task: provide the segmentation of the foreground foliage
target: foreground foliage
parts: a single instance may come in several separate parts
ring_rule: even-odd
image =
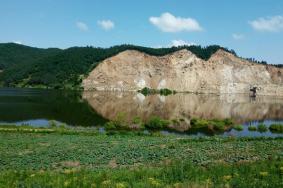
[[[0,131],[0,187],[112,187],[122,188],[131,187],[223,187],[282,187],[283,165],[283,138],[242,138],[200,137],[164,136],[157,134],[146,135],[139,132],[121,132],[117,134],[100,133],[90,128],[78,128],[70,129],[63,127],[38,128],[10,126],[1,126]],[[135,122],[141,122],[136,117]]]
[[[59,171],[29,171],[8,171],[0,172],[0,187],[71,187],[93,187],[106,187],[120,188],[137,187],[149,188],[166,187],[178,188],[185,187],[262,187],[268,187],[272,188],[277,187],[282,187],[283,183],[282,179],[283,175],[283,162],[279,160],[275,160],[273,161],[264,161],[260,162],[226,165],[228,164],[216,164],[208,166],[196,166],[187,161],[165,164],[161,167],[143,167],[115,169],[109,169],[96,171],[84,169],[67,169]]]
[[[25,128],[18,131],[6,130],[0,129],[0,170],[15,169],[15,170],[32,169],[36,170],[45,169],[63,169],[70,166],[81,167],[92,169],[106,168],[112,165],[119,167],[133,166],[142,166],[152,164],[159,166],[165,161],[170,160],[179,160],[187,159],[192,163],[205,165],[221,161],[231,163],[242,161],[249,161],[264,160],[282,155],[283,145],[283,138],[236,138],[204,137],[197,138],[174,136],[163,136],[158,134],[148,135],[136,133],[122,132],[117,134],[111,135],[104,134],[89,130],[78,130],[30,129]]]

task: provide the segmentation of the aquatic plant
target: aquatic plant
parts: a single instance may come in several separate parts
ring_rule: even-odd
[[[238,131],[242,131],[244,129],[243,125],[234,125],[233,128],[234,129]]]
[[[268,129],[266,125],[261,123],[261,124],[258,125],[257,130],[260,132],[266,132]]]
[[[170,123],[170,121],[169,120],[165,120],[160,118],[156,116],[154,116],[150,118],[149,121],[145,123],[145,127],[149,129],[163,129],[167,128],[167,127]]]
[[[257,129],[257,127],[255,126],[249,126],[248,129],[250,131],[256,131]]]
[[[227,119],[222,120],[216,119],[208,120],[196,118],[192,118],[190,124],[191,122],[191,127],[195,129],[203,128],[207,128],[212,129],[218,131],[224,131],[225,129],[233,124],[233,121],[229,119]]]
[[[283,124],[271,124],[269,128],[271,132],[278,133],[283,133]]]
[[[217,123],[213,125],[213,128],[216,130],[220,131],[224,131],[225,129],[225,125],[223,124],[217,124]]]
[[[195,118],[192,118],[190,122],[190,123],[193,129],[194,128],[201,128],[208,127],[209,123],[209,121],[207,120]]]
[[[232,125],[233,125],[233,121],[231,119],[225,118],[227,119],[221,120],[217,119],[209,120],[209,124],[213,126],[214,130],[223,131],[228,127]]]

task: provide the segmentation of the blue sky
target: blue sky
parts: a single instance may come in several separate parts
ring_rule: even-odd
[[[0,42],[15,42],[38,47],[54,47],[65,48],[73,46],[84,46],[89,45],[103,47],[126,43],[152,47],[169,46],[183,44],[194,44],[207,45],[216,44],[233,49],[242,57],[253,57],[259,60],[266,60],[270,63],[283,63],[283,0],[239,0],[235,1],[221,0],[135,0],[86,0],[82,1],[76,0],[0,0]]]

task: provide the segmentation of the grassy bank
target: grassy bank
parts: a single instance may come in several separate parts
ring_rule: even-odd
[[[161,167],[140,167],[128,169],[109,169],[97,171],[83,169],[55,171],[10,171],[0,172],[0,187],[20,187],[24,185],[27,187],[80,187],[93,188],[97,187],[108,188],[116,188],[139,187],[145,188],[154,187],[171,187],[175,188],[190,187],[273,187],[282,187],[283,183],[282,179],[283,173],[283,163],[279,161],[269,161],[253,163],[234,164],[230,165],[221,164],[202,167],[194,165],[188,162],[184,161],[170,164],[165,164]]]
[[[174,136],[131,134],[118,134],[112,135],[100,134],[90,129],[80,129],[70,130],[63,128],[36,129],[28,127],[19,128],[15,127],[0,127],[0,186],[5,187],[130,187],[162,187],[166,185],[170,187],[213,186],[221,187],[227,185],[234,187],[282,187],[282,176],[283,138],[231,138],[209,137],[197,138]]]

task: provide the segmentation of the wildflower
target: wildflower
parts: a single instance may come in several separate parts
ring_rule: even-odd
[[[70,169],[66,169],[65,171],[64,169],[64,174],[71,174],[73,171]]]
[[[102,185],[105,186],[109,186],[111,184],[111,180],[106,180],[102,182]]]
[[[260,172],[260,176],[264,177],[268,176],[268,172]]]
[[[64,183],[64,187],[68,187],[70,185],[70,181],[65,181]]]
[[[230,175],[225,175],[224,177],[223,175],[223,180],[226,181],[228,181],[232,179],[232,176]]]
[[[211,178],[207,178],[209,179],[206,179],[206,184],[208,185],[212,185],[212,181]]]
[[[148,178],[150,184],[156,187],[157,187],[161,186],[160,182],[157,180],[153,178]]]

